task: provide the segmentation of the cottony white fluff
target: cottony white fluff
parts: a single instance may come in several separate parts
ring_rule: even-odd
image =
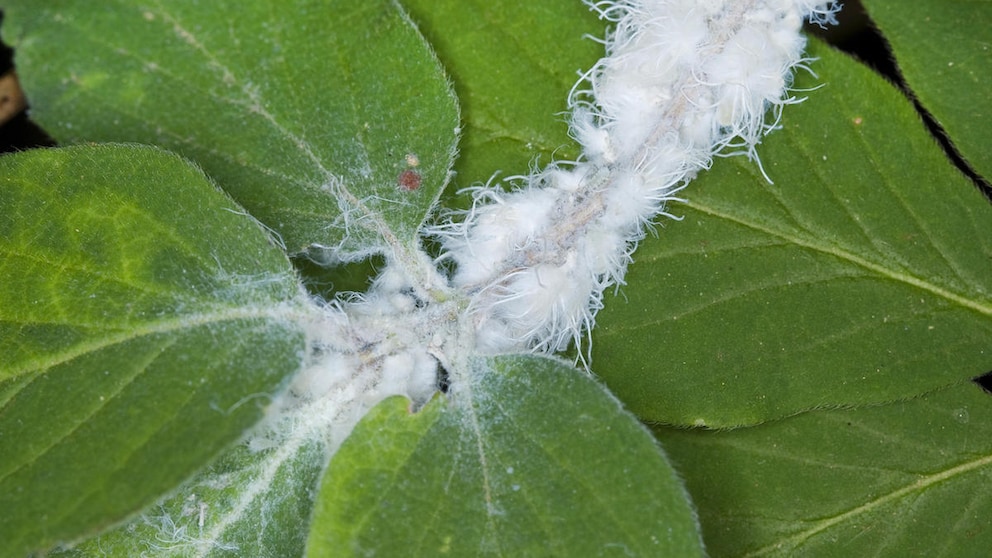
[[[559,164],[525,177],[517,190],[508,194],[487,186],[475,190],[475,203],[462,223],[436,229],[447,255],[456,265],[452,285],[470,294],[479,350],[493,352],[520,350],[559,351],[589,331],[607,286],[621,284],[632,250],[647,226],[698,171],[709,167],[713,156],[733,150],[755,157],[754,150],[763,135],[773,129],[782,106],[797,101],[788,91],[793,69],[804,63],[801,27],[804,18],[820,23],[832,22],[838,6],[831,0],[608,0],[589,4],[603,18],[616,23],[605,40],[607,55],[580,80],[570,97],[572,135],[584,149],[579,162]]]
[[[402,395],[410,398],[414,405],[424,405],[438,389],[438,360],[432,354],[435,333],[444,335],[442,307],[424,309],[395,265],[390,265],[380,276],[367,294],[327,305],[309,329],[309,365],[295,376],[292,383],[269,408],[268,417],[249,438],[249,446],[256,450],[278,446],[292,439],[322,438],[327,448],[333,452],[368,410],[389,396]]]
[[[310,423],[310,419],[330,421],[329,445],[342,438],[365,411],[390,394],[404,394],[423,403],[436,389],[438,364],[447,367],[445,360],[476,351],[492,353],[528,349],[549,352],[560,351],[589,331],[606,287],[621,284],[633,250],[648,225],[696,172],[709,166],[712,156],[737,148],[749,154],[772,125],[766,124],[765,114],[795,100],[787,95],[792,68],[804,62],[801,20],[831,21],[835,8],[831,0],[624,0],[598,2],[590,6],[616,25],[605,40],[607,55],[581,79],[570,96],[572,134],[584,149],[579,161],[554,165],[518,179],[522,186],[511,193],[487,186],[474,189],[474,205],[460,224],[448,223],[429,231],[441,239],[446,256],[456,265],[447,296],[428,300],[412,281],[409,266],[398,260],[390,263],[367,294],[333,304],[311,338],[316,359],[272,410],[275,417],[292,417],[254,438],[254,445],[310,429],[329,431]],[[460,316],[466,295],[469,301],[467,322]],[[467,347],[463,333],[466,322],[472,338]],[[326,412],[309,412],[315,405],[328,407]]]

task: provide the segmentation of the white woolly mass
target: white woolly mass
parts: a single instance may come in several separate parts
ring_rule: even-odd
[[[607,54],[578,84],[570,96],[573,135],[584,149],[579,161],[556,164],[518,179],[521,187],[510,193],[487,185],[474,188],[474,203],[462,222],[442,224],[427,232],[441,239],[444,253],[455,265],[449,285],[417,283],[435,271],[431,262],[391,260],[368,293],[330,304],[310,335],[312,361],[272,409],[272,419],[251,441],[258,448],[309,432],[324,432],[328,446],[334,448],[366,411],[389,395],[406,395],[421,405],[437,390],[438,365],[472,352],[495,353],[522,350],[561,351],[590,331],[607,287],[621,284],[634,247],[652,221],[698,171],[709,166],[713,156],[733,147],[748,153],[773,126],[765,123],[766,112],[794,101],[787,94],[793,68],[803,63],[804,40],[800,32],[802,18],[830,22],[835,8],[831,1],[785,0],[629,0],[592,3],[592,8],[616,24],[605,40]],[[430,268],[419,275],[410,271],[420,265]]]
[[[366,295],[354,295],[352,300],[335,302],[324,307],[322,314],[309,328],[309,364],[293,378],[291,384],[268,409],[268,417],[247,441],[254,450],[261,450],[281,445],[288,439],[320,437],[332,453],[367,411],[386,398],[395,395],[408,396],[416,406],[424,405],[438,389],[438,360],[430,353],[433,342],[431,335],[441,320],[424,311],[396,265],[390,265],[379,277]]]
[[[665,211],[665,204],[700,170],[708,168],[714,156],[734,149],[756,159],[754,151],[762,136],[774,128],[783,105],[799,101],[788,94],[794,68],[803,66],[805,41],[800,29],[805,18],[820,24],[833,22],[838,5],[831,0],[613,0],[591,3],[591,8],[616,25],[605,40],[607,55],[581,79],[570,95],[571,133],[584,150],[579,162],[558,164],[524,178],[518,190],[508,193],[487,186],[475,189],[475,203],[462,222],[433,230],[456,267],[451,284],[470,296],[479,349],[491,353],[519,350],[560,351],[589,331],[607,286],[621,284],[632,250],[654,218]]]

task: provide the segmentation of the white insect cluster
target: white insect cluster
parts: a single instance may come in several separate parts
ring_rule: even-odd
[[[494,353],[521,350],[559,352],[589,333],[607,287],[621,283],[633,249],[651,222],[698,171],[707,168],[715,155],[736,151],[751,156],[763,135],[774,128],[781,106],[798,101],[788,93],[793,70],[806,62],[801,26],[805,18],[821,24],[833,21],[838,6],[831,0],[620,0],[590,3],[593,9],[616,26],[605,39],[607,55],[582,78],[570,95],[571,133],[584,149],[578,162],[558,163],[522,179],[522,187],[510,193],[484,186],[474,190],[475,203],[462,222],[433,230],[456,265],[453,286],[471,296],[470,310],[476,326],[478,351]]]
[[[314,325],[310,339],[314,360],[270,410],[270,418],[250,441],[260,451],[298,437],[322,436],[332,452],[367,410],[389,395],[404,395],[421,405],[436,391],[438,365],[455,372],[469,355],[521,351],[556,352],[589,333],[607,287],[621,283],[632,252],[651,222],[698,171],[707,168],[715,155],[734,150],[754,157],[754,147],[775,124],[765,122],[769,111],[775,118],[783,105],[797,101],[787,93],[793,69],[804,63],[802,21],[831,22],[836,8],[832,0],[619,0],[590,4],[602,17],[616,24],[604,41],[608,55],[583,76],[570,95],[572,133],[584,150],[578,162],[558,163],[522,178],[523,186],[511,192],[488,186],[475,188],[475,204],[461,219],[432,227],[427,233],[438,238],[456,270],[448,283],[424,253],[395,255],[367,294],[329,304],[321,322]]]

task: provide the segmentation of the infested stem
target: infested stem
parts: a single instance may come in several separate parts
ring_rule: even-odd
[[[589,89],[574,88],[568,99],[573,110],[572,134],[584,148],[582,158],[566,167],[559,163],[525,178],[523,187],[510,193],[484,187],[476,189],[475,203],[462,224],[434,231],[458,267],[452,284],[471,298],[480,350],[491,352],[526,350],[558,352],[590,331],[606,287],[621,284],[634,247],[643,236],[644,230],[696,173],[709,167],[713,157],[735,146],[753,158],[755,145],[775,124],[765,124],[766,111],[796,101],[787,95],[792,69],[804,62],[801,22],[805,16],[819,22],[830,21],[835,8],[832,0],[621,0],[597,2],[592,8],[617,25],[604,42],[608,54],[581,79]]]

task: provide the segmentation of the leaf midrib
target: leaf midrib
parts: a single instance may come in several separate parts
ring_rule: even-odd
[[[922,476],[914,482],[849,510],[836,516],[823,520],[810,528],[743,555],[747,557],[764,555],[785,548],[795,548],[804,541],[832,527],[850,519],[870,512],[879,507],[897,500],[915,492],[921,492],[937,484],[984,467],[992,466],[992,455],[986,455],[981,457],[933,474]]]
[[[737,224],[785,241],[799,247],[829,255],[848,262],[882,277],[914,287],[987,317],[992,317],[992,304],[983,304],[940,287],[923,279],[904,273],[898,272],[842,249],[796,236],[779,230],[720,211],[713,207],[700,204],[688,200],[685,205],[704,214]]]
[[[88,354],[144,337],[169,333],[220,323],[251,319],[265,319],[274,321],[303,323],[306,319],[306,311],[300,304],[280,303],[269,306],[240,306],[232,308],[228,307],[218,311],[184,315],[148,322],[141,326],[131,328],[126,331],[117,331],[113,334],[95,338],[85,342],[79,343],[60,352],[46,354],[44,359],[29,360],[16,368],[5,370],[4,380],[35,372],[42,372]]]

